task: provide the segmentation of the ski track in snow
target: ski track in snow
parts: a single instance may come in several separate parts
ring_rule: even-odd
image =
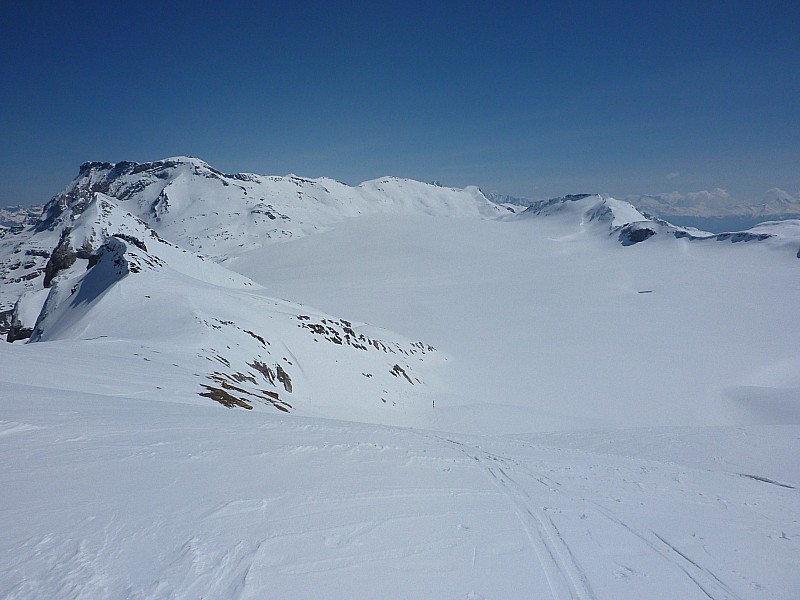
[[[559,513],[568,508],[594,512],[615,525],[619,533],[631,535],[644,544],[654,557],[660,558],[670,567],[677,568],[709,600],[744,600],[734,590],[711,570],[668,541],[664,535],[650,529],[643,532],[631,526],[600,503],[568,491],[563,484],[544,474],[531,471],[518,461],[471,446],[451,438],[435,436],[445,442],[457,446],[469,459],[478,463],[488,475],[497,489],[508,499],[536,554],[540,566],[545,573],[553,600],[595,600],[599,597],[593,590],[589,577],[569,543],[561,533],[550,513]],[[540,484],[530,490],[519,483],[520,475]],[[634,571],[628,567],[621,566],[629,577]],[[763,478],[739,474],[760,482]],[[776,484],[789,489],[795,489],[785,484]],[[760,585],[754,583],[754,589],[760,589]]]
[[[577,563],[574,556],[552,521],[538,508],[528,492],[513,478],[508,473],[509,467],[507,459],[483,452],[478,448],[471,448],[460,442],[447,438],[438,438],[455,445],[470,459],[477,462],[486,472],[495,486],[509,501],[522,526],[544,572],[554,600],[573,598],[579,600],[594,600],[594,595],[584,572]],[[554,491],[552,487],[541,478],[533,476],[538,482]]]
[[[48,425],[44,412],[21,432],[16,419],[2,422],[2,429],[19,435],[22,454],[0,441],[4,461],[13,451],[23,462],[1,474],[4,490],[25,490],[47,478],[21,479],[50,468],[33,451],[70,457],[73,484],[64,485],[58,497],[37,499],[35,518],[51,532],[25,536],[39,527],[10,528],[0,550],[6,557],[6,574],[0,578],[0,595],[9,598],[256,598],[273,595],[302,598],[326,580],[344,587],[338,597],[348,597],[379,572],[391,587],[372,592],[382,597],[408,597],[411,587],[396,578],[406,567],[426,586],[418,597],[489,597],[597,600],[604,598],[691,598],[718,600],[782,597],[776,589],[761,596],[764,585],[751,577],[758,572],[731,554],[714,534],[732,527],[737,546],[761,539],[780,524],[780,513],[798,508],[797,491],[730,473],[562,448],[506,438],[479,437],[295,418],[267,419],[261,428],[240,419],[224,424],[209,409],[181,424],[197,407],[180,406],[158,427],[143,427],[133,439],[123,423],[143,410],[115,416],[120,399],[73,410],[72,422]],[[694,522],[714,516],[704,529],[710,541],[685,547]],[[800,531],[795,523],[772,542],[798,555],[794,540]],[[16,515],[22,508],[9,497],[3,509]],[[298,476],[308,480],[304,486],[285,487]],[[680,516],[666,517],[674,511],[686,512],[686,524]],[[695,500],[699,492],[717,497]],[[239,478],[239,468],[254,477]],[[98,489],[91,482],[110,480]],[[56,414],[69,405],[56,403]],[[11,415],[21,408],[5,406]]]

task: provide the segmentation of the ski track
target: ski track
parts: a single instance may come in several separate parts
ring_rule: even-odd
[[[48,589],[65,598],[97,597],[122,591],[129,598],[221,597],[241,599],[261,597],[278,577],[283,585],[295,579],[371,571],[395,563],[421,564],[433,557],[452,557],[475,566],[481,550],[480,539],[430,528],[443,523],[458,523],[479,511],[483,522],[508,523],[522,534],[517,548],[529,548],[536,557],[532,587],[518,590],[520,594],[541,592],[555,600],[599,600],[633,579],[640,586],[659,586],[659,591],[674,590],[683,597],[716,600],[745,600],[724,579],[746,577],[734,570],[719,571],[723,559],[707,552],[715,568],[704,565],[698,545],[683,546],[691,529],[668,530],[651,509],[630,509],[653,498],[681,498],[695,491],[708,492],[704,480],[715,472],[669,463],[539,445],[506,438],[479,438],[410,429],[380,432],[383,439],[340,441],[342,435],[361,435],[344,427],[286,421],[286,440],[278,439],[241,456],[244,461],[294,460],[296,465],[316,466],[332,459],[370,468],[382,463],[419,474],[458,470],[462,479],[437,487],[408,486],[329,490],[312,488],[302,495],[276,489],[269,495],[252,488],[251,493],[187,505],[187,512],[166,512],[161,520],[119,525],[114,514],[78,529],[75,537],[56,534],[21,540],[10,547],[8,571],[18,581],[5,590],[9,598],[31,598]],[[118,431],[104,429],[107,450],[133,462],[187,460],[187,448],[151,437],[134,446],[117,441]],[[776,526],[775,519],[754,509],[763,494],[795,495],[793,487],[759,477],[717,470],[716,475],[747,491],[737,502],[765,521],[752,527]],[[176,533],[173,544],[161,545],[150,581],[132,583],[114,573],[115,565],[142,546],[167,537],[159,532],[164,527]],[[706,511],[717,501],[726,510],[736,496],[701,495],[690,503]],[[46,427],[1,421],[0,432],[50,434]],[[596,537],[600,546],[627,548],[628,554],[594,555],[581,536]],[[294,431],[309,433],[309,439],[290,444]],[[407,531],[427,532],[417,540],[396,534]],[[42,579],[25,578],[29,562]],[[252,533],[230,534],[230,528],[253,527]],[[145,430],[158,435],[171,430],[167,426]],[[635,556],[634,564],[619,556]],[[527,551],[521,561],[533,559]],[[275,430],[270,423],[260,429]]]
[[[553,521],[544,513],[544,509],[538,507],[529,494],[501,465],[508,467],[508,460],[503,457],[473,448],[455,440],[437,437],[437,439],[454,444],[470,459],[479,463],[486,472],[495,486],[509,501],[523,528],[544,572],[554,600],[597,600],[587,576]],[[558,491],[542,478],[534,476],[535,480],[552,492]]]
[[[639,531],[617,517],[607,509],[598,504],[593,503],[598,512],[611,521],[615,523],[640,540],[656,554],[672,565],[681,570],[705,596],[712,600],[743,600],[741,596],[737,595],[729,586],[722,581],[710,570],[701,566],[682,552],[653,530],[649,530],[651,537]]]
[[[434,436],[443,441],[455,445],[472,461],[479,463],[489,476],[495,486],[509,500],[537,556],[548,581],[553,599],[597,600],[588,576],[568,543],[549,514],[547,506],[542,506],[511,473],[518,472],[538,483],[549,493],[561,493],[560,506],[564,507],[571,503],[580,504],[584,511],[588,510],[601,516],[645,544],[652,554],[676,568],[709,600],[745,600],[709,568],[703,566],[654,530],[640,531],[618,517],[602,504],[567,491],[563,484],[543,474],[531,471],[520,462],[450,438]],[[755,476],[736,474],[742,477],[791,489],[792,486]],[[676,484],[682,480],[674,477]],[[619,566],[631,572],[627,566]]]

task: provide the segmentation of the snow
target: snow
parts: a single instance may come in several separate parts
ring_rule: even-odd
[[[603,598],[789,598],[798,590],[798,474],[775,465],[793,465],[800,446],[797,427],[630,430],[575,435],[472,436],[262,413],[224,412],[214,408],[94,394],[92,384],[75,393],[15,383],[4,390],[0,446],[2,457],[4,574],[0,581],[2,597],[256,598],[359,597],[492,598],[566,597]],[[772,460],[769,472],[755,470],[768,452]],[[2,347],[4,361],[17,346]]]
[[[797,348],[798,223],[766,224],[745,235],[713,236],[649,221],[629,204],[602,196],[574,196],[536,204],[518,216],[487,201],[478,189],[455,190],[387,176],[354,188],[329,179],[220,174],[198,158],[177,157],[145,165],[92,163],[50,208],[50,226],[0,239],[0,264],[47,258],[27,251],[53,250],[67,224],[71,248],[92,248],[92,264],[80,257],[43,290],[40,279],[14,280],[35,267],[15,267],[0,287],[4,299],[29,288],[18,314],[27,324],[42,303],[31,344],[0,344],[0,598],[391,598],[768,599],[800,596],[800,404],[800,352]],[[653,232],[643,241],[622,235],[638,228]]]
[[[636,222],[649,220],[644,216],[629,203],[612,198],[608,198],[604,201],[610,208],[613,214],[612,224],[614,227]]]
[[[467,412],[453,411],[461,427],[475,433],[505,419],[515,431],[580,426],[734,425],[751,421],[734,388],[741,385],[781,386],[775,372],[755,383],[752,374],[771,366],[787,373],[800,372],[794,321],[800,284],[797,259],[789,252],[778,253],[762,243],[735,244],[657,236],[636,246],[624,247],[604,233],[608,225],[593,229],[573,220],[541,217],[496,221],[430,219],[418,217],[377,216],[348,221],[331,232],[272,246],[230,262],[229,266],[265,284],[267,293],[316,306],[330,313],[359,318],[426,341],[451,358],[445,366],[449,374],[436,407],[471,405]],[[455,427],[439,409],[434,426],[446,429]],[[797,384],[787,384],[782,393],[796,396]],[[800,423],[797,407],[788,422]]]

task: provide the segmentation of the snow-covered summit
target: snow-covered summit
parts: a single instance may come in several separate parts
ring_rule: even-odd
[[[577,194],[552,199],[535,203],[525,209],[522,214],[527,216],[578,215],[582,220],[608,222],[611,227],[619,227],[630,223],[649,220],[648,218],[638,211],[629,203],[606,196],[594,194]]]
[[[490,201],[475,186],[464,189],[446,188],[405,179],[387,177],[369,181],[353,187],[328,178],[310,179],[297,176],[265,176],[248,173],[225,174],[199,159],[179,156],[149,163],[122,162],[118,163],[89,162],[82,164],[78,177],[48,203],[38,229],[50,229],[57,225],[59,216],[67,209],[79,214],[87,205],[93,193],[100,192],[114,197],[125,210],[141,219],[167,239],[184,247],[223,259],[260,246],[268,240],[293,238],[324,230],[342,219],[371,213],[388,212],[464,217],[492,217],[501,214],[502,209]]]

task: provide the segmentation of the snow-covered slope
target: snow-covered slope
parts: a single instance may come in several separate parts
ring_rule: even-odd
[[[122,239],[146,252],[149,244],[151,251],[157,247],[156,256],[171,263],[181,272],[209,283],[242,287],[252,287],[253,283],[201,257],[185,260],[186,251],[162,239],[142,221],[119,207],[115,199],[95,191],[79,208],[71,207],[50,218],[49,227],[45,228],[40,222],[6,240],[0,240],[0,263],[6,265],[0,290],[0,298],[6,306],[13,302],[16,309],[12,314],[11,339],[24,339],[29,333],[32,323],[30,319],[36,316],[45,296],[44,290],[60,279],[71,279],[85,270],[93,256],[110,236]]]
[[[675,236],[676,228],[645,221],[637,222],[660,231],[637,244],[624,245],[619,238],[629,225],[614,226],[612,220],[588,219],[604,202],[586,197],[587,204],[563,203],[564,210],[538,216],[527,213],[504,221],[448,221],[415,217],[367,217],[342,224],[332,231],[286,244],[272,245],[230,263],[231,267],[268,287],[270,293],[313,305],[329,312],[372,322],[429,342],[450,358],[442,374],[444,391],[437,398],[433,423],[422,420],[419,425],[476,432],[703,424],[800,423],[800,355],[796,346],[800,285],[797,246],[783,247],[772,238],[734,243],[736,238]]]
[[[57,273],[33,329],[30,342],[72,341],[81,349],[89,342],[100,342],[104,347],[139,348],[133,355],[176,373],[170,377],[179,381],[159,388],[155,395],[207,402],[209,398],[226,406],[259,407],[364,420],[385,420],[381,412],[406,410],[414,402],[427,402],[420,367],[436,351],[426,344],[411,341],[382,330],[336,318],[303,307],[265,297],[260,285],[162,240],[142,222],[119,210],[107,196],[97,193],[61,240],[62,246],[84,248],[101,242],[83,266],[79,259]]]
[[[0,461],[0,527],[0,596],[7,599],[72,598],[194,599],[199,598],[384,598],[388,599],[565,598],[630,600],[789,599],[800,589],[797,565],[800,560],[798,433],[797,427],[663,428],[519,436],[472,436],[292,416],[275,411],[256,413],[153,401],[155,386],[170,374],[152,363],[119,359],[101,347],[67,366],[63,353],[75,346],[52,344],[0,345]],[[61,386],[79,368],[86,376],[79,389]],[[45,367],[53,378],[36,379]]]
[[[800,289],[800,222],[769,223],[747,232],[713,235],[649,218],[625,202],[598,195],[569,196],[535,204],[519,214],[488,202],[478,189],[454,190],[391,177],[352,188],[331,180],[222,174],[196,159],[177,158],[151,163],[85,164],[78,179],[47,206],[43,220],[0,238],[0,299],[13,309],[16,331],[31,342],[0,345],[0,553],[0,596],[10,598],[380,597],[385,598],[678,598],[696,599],[793,598],[798,590],[800,486],[800,357],[796,319]]]

